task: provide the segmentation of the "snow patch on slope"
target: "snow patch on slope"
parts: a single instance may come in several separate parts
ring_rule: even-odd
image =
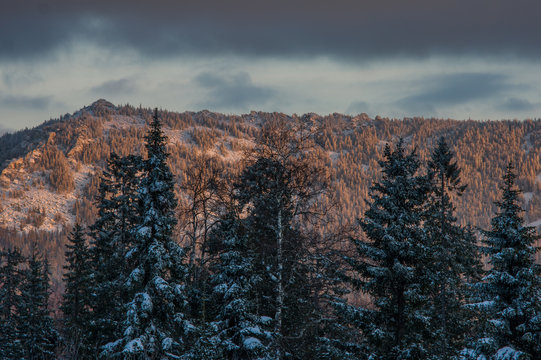
[[[541,227],[541,219],[539,219],[535,221],[528,224],[528,226],[534,227],[537,228]]]
[[[52,189],[40,171],[29,173],[23,170],[18,174],[18,178],[4,184],[3,193],[17,194],[17,196],[10,196],[2,201],[2,208],[0,212],[0,226],[26,232],[33,230],[58,231],[67,223],[72,224],[75,220],[73,213],[73,206],[94,173],[94,168],[90,166],[79,164],[78,171],[74,171],[75,190],[69,193],[58,193]],[[30,216],[33,212],[37,212],[43,216],[42,220],[36,224],[31,221]]]
[[[533,195],[533,192],[524,192],[523,194],[525,205],[526,207],[532,199]]]
[[[524,142],[521,147],[525,152],[527,154],[533,149],[533,145],[531,141],[531,133],[529,133],[523,138]]]

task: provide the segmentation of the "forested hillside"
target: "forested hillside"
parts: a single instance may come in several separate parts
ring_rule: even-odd
[[[405,119],[371,118],[364,113],[354,117],[338,114],[320,116],[315,114],[295,115],[255,112],[242,115],[226,115],[206,111],[177,113],[161,110],[159,114],[168,138],[169,163],[175,177],[175,191],[183,209],[190,204],[188,178],[203,154],[212,157],[218,176],[239,173],[244,151],[251,147],[262,125],[271,120],[299,121],[315,134],[318,156],[313,160],[327,169],[338,210],[330,213],[330,224],[346,225],[352,223],[367,210],[370,185],[381,176],[378,161],[382,159],[385,143],[395,143],[402,137],[408,148],[417,147],[421,160],[426,160],[440,136],[444,136],[457,157],[458,166],[462,169],[462,181],[468,186],[463,195],[456,199],[458,222],[463,225],[469,223],[475,228],[486,228],[495,210],[494,202],[499,194],[498,187],[508,162],[513,161],[518,174],[517,183],[524,193],[522,200],[526,222],[538,225],[541,219],[541,120],[509,121],[458,121],[446,119],[409,118]],[[16,243],[28,252],[32,243],[37,243],[48,255],[56,279],[61,272],[65,235],[76,220],[85,224],[92,224],[97,214],[95,203],[103,168],[112,151],[121,156],[132,154],[145,154],[144,136],[152,116],[152,110],[128,106],[114,106],[103,99],[71,115],[67,114],[36,127],[0,137],[0,224],[2,245]]]
[[[71,136],[57,128],[23,158],[9,164],[2,174],[6,188],[17,186],[18,196],[6,196],[4,212],[27,214],[19,229],[5,230],[0,259],[0,357],[8,359],[229,359],[308,360],[315,359],[388,360],[405,359],[428,360],[532,360],[541,357],[541,266],[535,262],[540,237],[534,227],[525,225],[522,191],[517,187],[515,161],[509,159],[500,180],[489,227],[477,229],[456,217],[456,204],[467,190],[457,156],[444,137],[427,136],[432,146],[415,147],[417,133],[402,134],[378,148],[382,140],[375,142],[374,155],[382,151],[370,189],[360,215],[348,211],[347,190],[338,189],[348,178],[342,159],[357,154],[361,173],[370,173],[373,159],[363,159],[360,145],[324,145],[337,137],[326,133],[325,122],[313,116],[287,118],[279,115],[263,120],[252,114],[243,132],[230,137],[227,125],[179,130],[165,129],[156,108],[149,124],[143,116],[110,115],[114,119],[94,122],[87,131],[100,136]],[[351,120],[342,129],[347,144],[351,134],[368,132],[371,126]],[[129,140],[115,152],[111,141],[119,128]],[[92,114],[101,110],[116,111],[113,106],[103,101],[93,106]],[[64,236],[72,220],[75,224],[65,240]],[[74,214],[61,211],[71,203]],[[53,220],[46,216],[56,206]]]

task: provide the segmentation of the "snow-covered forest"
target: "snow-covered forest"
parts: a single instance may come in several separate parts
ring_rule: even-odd
[[[341,359],[393,360],[404,359],[541,360],[541,270],[535,262],[537,233],[525,224],[513,163],[507,166],[490,226],[485,230],[462,224],[456,219],[455,204],[466,189],[455,156],[442,136],[426,162],[402,139],[386,145],[380,163],[380,178],[372,184],[366,210],[355,228],[330,223],[334,212],[340,211],[330,187],[330,174],[318,161],[314,135],[302,122],[270,121],[264,124],[253,148],[245,152],[239,172],[227,173],[209,157],[199,156],[183,174],[182,191],[188,206],[179,211],[174,187],[176,180],[168,165],[167,141],[157,111],[145,139],[145,156],[110,154],[95,201],[99,212],[94,224],[76,224],[68,239],[64,279],[65,290],[59,316],[53,316],[49,304],[50,289],[47,256],[36,249],[27,258],[15,247],[3,250],[0,271],[0,357],[7,359]]]

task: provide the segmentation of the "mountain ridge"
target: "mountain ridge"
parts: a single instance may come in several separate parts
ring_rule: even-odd
[[[104,99],[99,99],[71,114],[66,114],[57,119],[52,119],[31,129],[22,130],[12,134],[5,134],[0,137],[0,149],[5,156],[0,156],[0,184],[8,185],[13,179],[17,185],[23,173],[24,163],[33,163],[41,154],[39,149],[48,144],[55,143],[67,159],[71,159],[71,166],[79,167],[77,159],[86,147],[99,140],[100,136],[108,137],[110,131],[121,131],[135,127],[142,130],[150,118],[150,109],[136,108],[129,106],[116,106]],[[237,123],[256,131],[268,117],[277,117],[298,118],[318,126],[330,120],[336,122],[329,127],[336,126],[341,127],[342,133],[332,135],[346,137],[350,133],[372,127],[377,122],[427,122],[438,121],[443,123],[451,121],[458,125],[469,125],[474,129],[483,122],[426,119],[422,118],[406,118],[402,120],[377,118],[372,119],[365,113],[353,116],[336,113],[324,116],[309,112],[299,117],[295,114],[271,113],[253,111],[247,114],[229,115],[204,110],[197,112],[186,111],[181,113],[173,113],[161,109],[162,115],[175,114],[176,117],[185,118],[183,126],[172,126],[166,122],[164,129],[172,141],[178,144],[193,144],[205,147],[205,139],[198,139],[197,129],[211,129],[214,137],[230,135],[219,129],[219,121]],[[383,144],[405,134],[394,134],[389,129],[384,129],[383,139],[378,139],[377,147],[380,151]],[[522,145],[525,153],[538,150],[532,142],[531,135],[538,136],[536,130],[527,134]],[[332,164],[341,156],[348,156],[349,150],[343,149],[327,149]],[[10,136],[18,138],[18,146],[10,147],[5,145],[13,142],[7,141]],[[238,139],[250,142],[253,131],[246,136],[232,135]],[[95,164],[86,164],[90,166],[86,170],[87,176],[94,173]],[[456,129],[449,128],[446,135],[452,138]],[[414,134],[409,134],[404,140],[411,142]],[[528,200],[527,204],[534,194],[526,191]],[[363,163],[362,169],[366,170],[370,165]],[[110,148],[118,153],[117,144]],[[432,143],[434,138],[433,136],[425,140]],[[76,191],[83,191],[79,183]],[[66,139],[59,140],[55,137],[66,137]],[[541,181],[541,175],[538,179],[536,174],[536,181]],[[238,155],[229,157],[238,159]],[[532,122],[538,124],[539,119]],[[324,148],[329,145],[322,144]],[[78,183],[83,182],[78,178]]]
[[[437,139],[443,135],[456,153],[457,161],[462,170],[463,182],[469,185],[464,196],[456,201],[457,215],[461,224],[470,223],[475,227],[486,228],[495,210],[493,202],[499,195],[498,186],[506,164],[511,159],[516,165],[518,173],[517,183],[524,192],[523,205],[527,222],[537,226],[541,224],[541,120],[483,122],[425,118],[388,119],[379,117],[371,118],[365,114],[350,116],[336,113],[322,116],[310,112],[301,116],[251,111],[247,114],[229,115],[204,110],[197,112],[171,112],[160,109],[159,114],[165,132],[169,139],[170,165],[177,179],[177,188],[184,180],[185,172],[193,155],[205,153],[215,157],[229,168],[236,169],[245,149],[251,146],[262,124],[277,118],[301,121],[315,131],[314,139],[321,153],[321,162],[329,169],[340,210],[331,221],[340,224],[353,223],[365,210],[371,183],[380,176],[378,160],[382,158],[384,145],[402,137],[410,147],[416,147],[421,159],[427,159]],[[153,110],[129,105],[116,106],[104,99],[100,99],[72,114],[67,114],[34,127],[0,137],[0,228],[13,231],[21,236],[43,232],[63,234],[76,220],[90,226],[97,212],[93,203],[98,190],[99,177],[112,150],[122,156],[132,153],[144,154],[144,136]]]

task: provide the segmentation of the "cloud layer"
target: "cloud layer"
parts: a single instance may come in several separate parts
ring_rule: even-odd
[[[0,12],[0,126],[15,128],[34,125],[48,118],[75,111],[99,98],[105,98],[114,103],[161,107],[176,111],[209,109],[214,111],[238,113],[256,110],[295,113],[317,112],[322,114],[341,112],[397,117],[418,116],[488,119],[539,117],[541,110],[541,32],[538,28],[538,15],[541,11],[541,2],[532,0],[431,1],[427,0],[300,0],[296,1],[140,0],[77,0],[27,0],[7,2]]]
[[[278,1],[214,0],[186,1],[164,0],[148,1],[134,0],[57,1],[30,0],[22,2],[10,2],[0,14],[0,58],[34,58],[82,41],[90,41],[101,47],[122,48],[133,50],[147,57],[190,55],[242,54],[246,56],[284,56],[297,57],[328,56],[355,61],[384,57],[401,56],[417,57],[433,54],[509,54],[531,57],[541,55],[541,32],[538,27],[538,15],[541,11],[541,2],[530,0],[478,0],[474,1],[384,0],[357,1],[351,0],[326,1],[322,0]]]
[[[272,88],[254,85],[249,74],[245,72],[224,75],[216,72],[202,72],[194,80],[197,85],[207,91],[207,98],[199,105],[202,107],[208,107],[212,109],[232,110],[243,109],[253,109],[260,108],[266,104],[276,93]]]
[[[7,94],[0,91],[0,106],[3,106],[11,108],[34,109],[44,109],[48,107],[52,104],[52,96],[37,96],[17,95]]]
[[[454,106],[486,99],[493,98],[501,94],[505,90],[510,91],[514,86],[507,82],[508,79],[503,74],[487,73],[455,73],[446,75],[429,77],[419,82],[421,90],[416,94],[407,96],[398,100],[397,105],[410,113],[434,113],[436,109],[445,106]]]

